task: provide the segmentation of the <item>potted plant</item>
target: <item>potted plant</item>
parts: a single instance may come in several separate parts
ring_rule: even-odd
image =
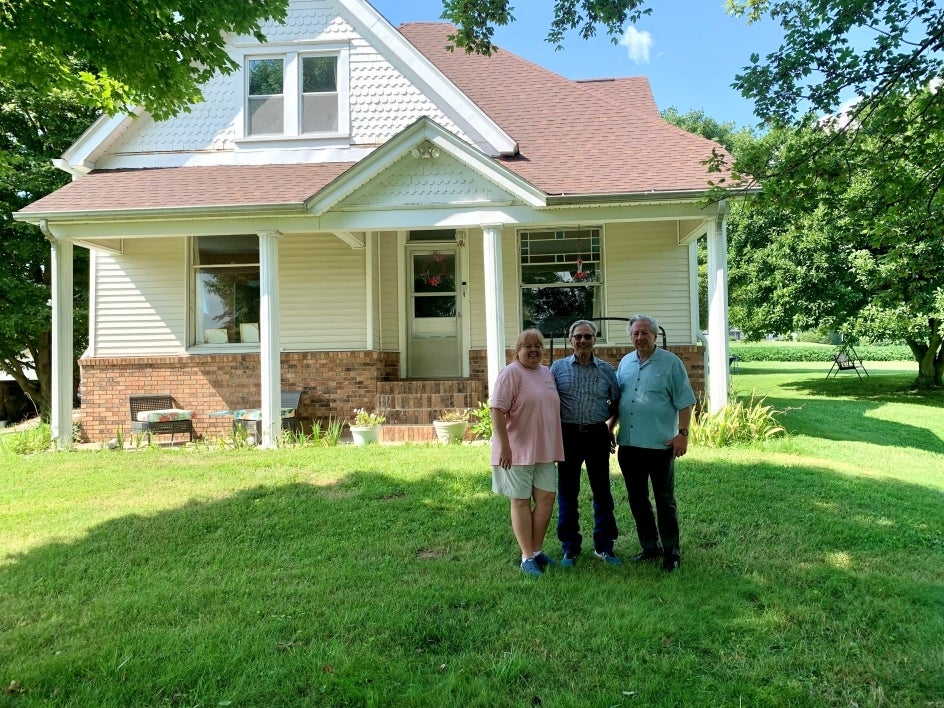
[[[442,410],[433,422],[434,427],[439,441],[446,444],[453,443],[460,443],[463,441],[469,422],[470,413],[469,409],[456,408]]]
[[[380,436],[380,429],[386,419],[385,416],[379,413],[368,411],[362,407],[354,410],[355,416],[354,421],[349,426],[355,446],[360,446],[377,443]]]

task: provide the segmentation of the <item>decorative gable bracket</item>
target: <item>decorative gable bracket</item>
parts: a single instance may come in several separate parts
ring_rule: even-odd
[[[366,248],[366,232],[334,231],[335,236],[342,241],[350,246],[352,250],[362,249]]]

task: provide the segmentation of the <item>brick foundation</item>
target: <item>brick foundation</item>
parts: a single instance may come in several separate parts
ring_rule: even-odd
[[[175,357],[89,358],[80,360],[82,387],[81,425],[83,441],[98,442],[114,438],[120,429],[126,438],[130,431],[129,394],[166,393],[173,396],[177,406],[195,411],[193,423],[196,436],[211,438],[231,434],[231,419],[227,417],[208,417],[211,411],[258,407],[260,403],[260,354],[195,355]],[[377,408],[378,383],[399,380],[399,353],[370,351],[366,352],[281,353],[281,384],[284,390],[303,390],[298,412],[305,429],[311,420],[350,419],[356,407]],[[696,395],[703,395],[705,380],[702,348],[690,345],[668,347],[685,362]],[[485,350],[470,351],[470,379],[482,381],[482,390],[486,389],[487,359]],[[616,365],[629,347],[595,347],[596,354]],[[555,359],[570,352],[555,346]]]

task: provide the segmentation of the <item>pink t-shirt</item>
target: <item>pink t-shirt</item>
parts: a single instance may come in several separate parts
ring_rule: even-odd
[[[518,361],[514,361],[501,370],[496,380],[495,389],[490,398],[490,407],[506,412],[506,427],[512,454],[512,465],[527,465],[564,460],[560,415],[560,401],[553,376],[548,368],[542,365],[536,370],[527,368]],[[499,465],[500,447],[497,437],[493,435],[491,465]]]

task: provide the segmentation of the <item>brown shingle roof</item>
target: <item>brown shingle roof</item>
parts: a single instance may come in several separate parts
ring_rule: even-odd
[[[506,165],[547,193],[572,195],[618,193],[669,192],[707,189],[708,174],[701,162],[710,156],[715,143],[672,126],[659,117],[645,77],[635,77],[611,82],[580,82],[567,79],[502,49],[489,57],[446,51],[447,35],[455,29],[447,23],[409,23],[397,29],[519,143],[520,158],[509,160]]]
[[[503,164],[549,195],[589,195],[694,192],[706,189],[708,176],[702,163],[716,144],[671,126],[660,118],[647,81],[643,76],[591,81],[572,81],[504,50],[487,57],[444,50],[453,26],[440,22],[403,24],[398,30],[519,144],[519,156],[502,160]],[[353,163],[295,164],[185,167],[94,171],[22,209],[22,214],[81,213],[159,209],[208,209],[216,207],[298,206],[351,167]]]

